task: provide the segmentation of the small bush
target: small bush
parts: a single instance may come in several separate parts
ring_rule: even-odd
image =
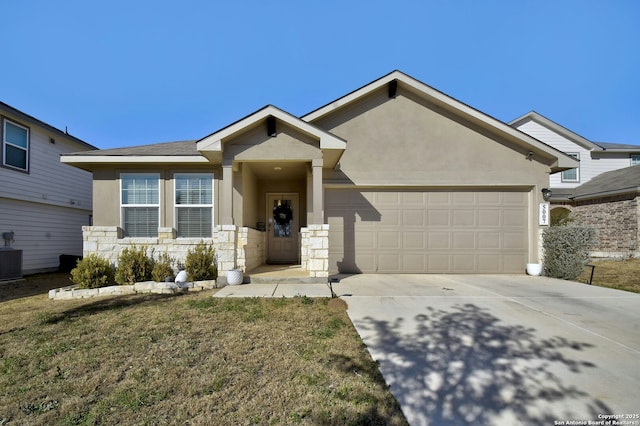
[[[158,260],[155,261],[152,272],[152,280],[159,282],[164,282],[169,276],[173,282],[174,276],[174,271],[172,267],[173,259],[166,253],[164,253],[159,256]]]
[[[194,281],[207,280],[214,280],[218,277],[217,265],[217,261],[214,248],[202,242],[201,242],[192,250],[188,251],[185,261],[185,267],[190,280]]]
[[[121,285],[132,285],[137,282],[148,281],[152,279],[153,261],[146,254],[146,250],[144,247],[138,248],[135,246],[124,249],[121,253],[118,260],[118,265],[116,269],[115,278],[116,282]]]
[[[113,269],[108,260],[100,257],[96,254],[90,254],[81,260],[78,260],[75,268],[71,270],[71,280],[78,288],[85,289],[89,289],[103,287],[113,285],[114,281],[114,274]]]
[[[543,247],[544,253],[543,262],[544,274],[551,277],[570,280],[576,279],[582,272],[586,263],[589,261],[589,251],[595,245],[596,239],[596,234],[593,228],[577,226],[558,226],[545,229],[543,233]]]

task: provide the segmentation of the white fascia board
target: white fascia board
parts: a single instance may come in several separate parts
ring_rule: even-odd
[[[592,142],[580,135],[568,129],[546,117],[534,111],[530,111],[530,112],[509,122],[508,124],[513,127],[518,127],[524,123],[529,121],[533,121],[571,141],[581,146],[585,149],[592,151],[603,151],[604,149],[596,143]]]
[[[324,106],[301,117],[301,119],[307,122],[311,122],[336,110],[358,99],[396,79],[404,82],[406,75],[398,71],[395,71],[363,87],[340,98],[331,103]]]
[[[253,114],[197,142],[197,147],[198,151],[215,151],[222,152],[223,140],[264,119],[271,116],[319,140],[321,149],[346,149],[346,142],[340,138],[316,127],[300,119],[273,106],[269,105]]]
[[[197,142],[196,146],[198,151],[205,151],[222,152],[222,141],[218,138],[211,135]]]
[[[80,155],[66,156],[64,155],[60,157],[62,163],[69,164],[88,164],[92,163],[96,164],[123,163],[171,163],[182,164],[186,163],[193,164],[205,164],[210,162],[205,157],[197,156],[113,156],[86,156]]]

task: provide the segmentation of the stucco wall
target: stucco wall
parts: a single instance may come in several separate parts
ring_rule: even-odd
[[[218,224],[220,215],[218,198],[219,194],[219,179],[221,175],[218,167],[214,166],[195,168],[196,167],[180,168],[175,166],[167,167],[141,164],[133,168],[119,168],[104,166],[96,169],[93,173],[94,180],[93,185],[93,225],[98,226],[121,226],[120,219],[120,173],[158,173],[160,177],[160,227],[174,227],[174,175],[178,173],[212,173],[214,178],[213,188],[214,194],[214,224]]]
[[[400,92],[396,98],[389,98],[385,90],[380,90],[332,115],[318,120],[315,124],[347,140],[347,148],[340,162],[340,170],[325,173],[325,180],[338,183],[347,182],[359,185],[419,185],[430,186],[505,185],[548,186],[548,167],[538,162],[527,160],[527,152],[470,123],[464,123],[450,113],[439,109],[409,93]]]

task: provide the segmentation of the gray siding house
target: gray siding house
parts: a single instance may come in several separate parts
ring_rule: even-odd
[[[22,264],[20,269],[13,262],[5,263],[0,258],[0,264],[5,270],[0,272],[0,277],[11,278],[5,275],[10,267],[26,274],[55,270],[59,265],[59,256],[63,254],[82,256],[83,243],[82,226],[91,224],[92,206],[92,173],[60,163],[60,155],[69,153],[97,149],[91,145],[51,126],[0,101],[0,134],[2,145],[0,154],[0,233],[13,233],[13,240],[5,243],[15,250],[21,250]],[[5,242],[0,239],[0,256],[11,256],[4,247]]]

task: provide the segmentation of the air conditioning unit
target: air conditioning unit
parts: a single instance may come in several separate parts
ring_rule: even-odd
[[[12,249],[4,249],[0,248],[0,280],[9,280],[22,278],[22,250]]]

